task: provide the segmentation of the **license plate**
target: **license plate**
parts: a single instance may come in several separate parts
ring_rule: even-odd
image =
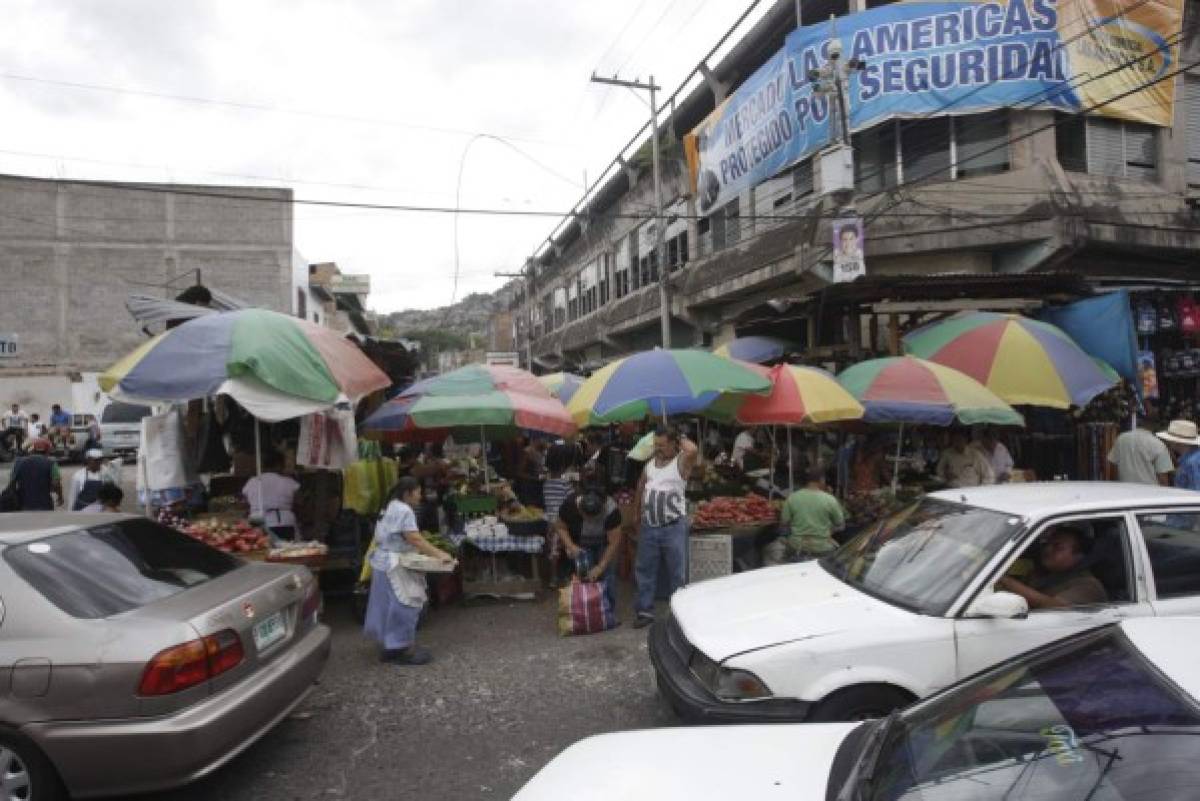
[[[282,612],[278,612],[253,625],[253,636],[257,650],[261,652],[285,637],[286,629]]]

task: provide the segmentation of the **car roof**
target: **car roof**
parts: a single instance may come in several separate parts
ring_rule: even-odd
[[[1200,617],[1141,617],[1123,620],[1119,626],[1133,645],[1165,675],[1200,703]]]
[[[1097,511],[1110,511],[1155,506],[1200,505],[1200,492],[1126,482],[1037,482],[1033,483],[1015,483],[946,490],[931,493],[929,497],[956,503],[961,503],[1010,514],[1039,518],[1058,514]]]
[[[33,541],[46,536],[63,533],[81,528],[133,517],[127,514],[67,512],[18,512],[12,513],[0,514],[0,546],[18,544]]]

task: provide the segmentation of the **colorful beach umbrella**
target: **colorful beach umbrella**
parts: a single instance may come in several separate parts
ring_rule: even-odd
[[[771,381],[772,389],[768,395],[745,395],[735,398],[736,408],[731,417],[738,422],[747,425],[771,425],[802,426],[861,419],[865,412],[864,407],[827,371],[814,367],[787,365],[778,365],[770,368],[758,368]]]
[[[354,344],[334,331],[294,317],[263,309],[244,309],[200,316],[154,337],[114,364],[98,378],[101,389],[117,398],[148,403],[188,401],[225,393],[261,420],[278,421],[325,409],[342,400],[353,402],[371,392],[387,387],[391,380]]]
[[[717,355],[746,362],[763,363],[782,358],[790,350],[795,349],[795,344],[780,338],[768,336],[748,336],[736,338],[725,344],[720,346],[713,351]]]
[[[568,403],[583,383],[585,379],[581,376],[572,373],[558,372],[549,375],[539,376],[538,380],[549,390],[551,394],[565,404]]]
[[[548,388],[533,374],[520,368],[504,365],[472,364],[416,382],[402,391],[399,396],[432,395],[467,395],[492,391],[515,392],[545,398],[552,397]]]
[[[735,361],[701,350],[672,350],[656,349],[635,354],[610,363],[588,378],[572,398],[567,408],[578,425],[593,425],[641,419],[649,415],[658,416],[697,412],[708,406],[722,393],[767,393],[771,387],[769,380]]]
[[[490,365],[469,365],[453,371],[417,382],[383,405],[365,421],[362,427],[365,434],[394,439],[428,439],[428,435],[410,433],[416,431],[443,430],[447,433],[456,432],[456,440],[465,434],[484,435],[493,439],[510,435],[519,428],[564,436],[575,432],[576,428],[562,403],[532,374],[514,367]]]
[[[1116,382],[1062,330],[1053,325],[1019,315],[988,312],[966,312],[910,333],[904,340],[905,352],[958,370],[974,378],[1006,402],[1065,409],[1071,406],[1085,406],[1097,395],[1112,387]]]
[[[1023,418],[1005,402],[973,378],[955,369],[911,356],[874,359],[852,366],[838,376],[838,380],[865,408],[864,421],[875,423],[907,423],[946,426],[956,422],[964,424],[1024,425]]]

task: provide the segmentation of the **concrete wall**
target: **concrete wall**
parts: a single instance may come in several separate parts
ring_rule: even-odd
[[[21,354],[15,359],[0,361],[0,399],[17,392],[16,376],[99,372],[145,340],[123,305],[131,292],[172,297],[192,282],[184,273],[200,269],[202,282],[254,305],[289,313],[293,312],[293,216],[289,189],[69,182],[0,175],[0,332],[18,334]],[[264,199],[275,202],[195,196],[201,193],[225,193]],[[171,288],[155,288],[176,278]]]

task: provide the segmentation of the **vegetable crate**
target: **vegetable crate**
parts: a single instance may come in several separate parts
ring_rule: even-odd
[[[497,497],[490,495],[476,495],[474,496],[455,496],[454,505],[457,512],[464,516],[494,514],[498,507]]]

